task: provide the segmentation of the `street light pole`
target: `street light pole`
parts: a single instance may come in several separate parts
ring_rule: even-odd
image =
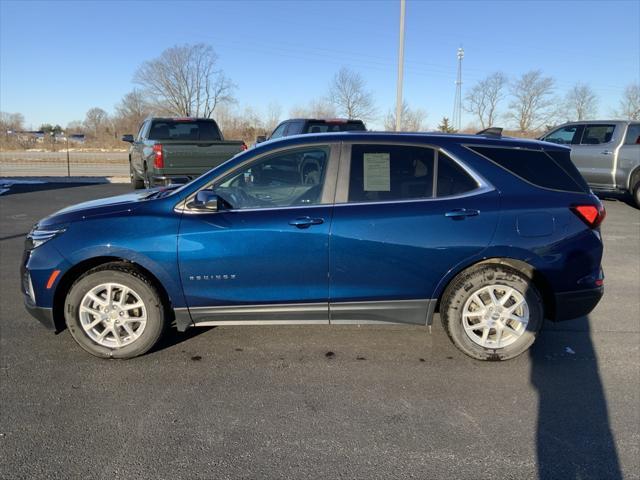
[[[67,168],[67,172],[69,178],[70,176],[70,162],[69,145],[69,141],[68,134],[65,134],[66,142],[66,152]]]
[[[403,99],[402,101],[403,78],[404,56],[404,34],[405,12],[405,0],[400,0],[400,34],[399,41],[398,64],[397,96],[396,101],[396,121],[395,130],[400,131],[401,127],[402,107]]]

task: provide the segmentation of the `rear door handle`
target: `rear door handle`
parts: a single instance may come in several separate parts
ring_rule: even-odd
[[[479,215],[479,211],[480,210],[460,208],[462,209],[456,209],[446,212],[445,215],[446,217],[459,218],[464,217],[475,216]]]
[[[324,223],[324,218],[313,218],[306,216],[308,217],[300,217],[290,221],[289,224],[295,226],[299,228],[307,228],[312,225],[318,225]]]

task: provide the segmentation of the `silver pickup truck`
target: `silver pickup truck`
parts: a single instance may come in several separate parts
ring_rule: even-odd
[[[571,150],[571,159],[592,189],[597,192],[618,192],[631,194],[636,206],[640,209],[640,121],[619,121],[583,121],[567,123],[556,128],[539,139],[546,141],[569,146]]]

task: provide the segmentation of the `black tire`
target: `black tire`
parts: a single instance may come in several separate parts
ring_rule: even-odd
[[[131,162],[130,163],[130,180],[133,188],[137,190],[138,189],[143,189],[144,187],[144,181],[138,177],[133,168]]]
[[[89,271],[82,276],[71,286],[65,301],[65,316],[66,324],[74,340],[87,352],[98,357],[128,359],[144,354],[156,344],[166,329],[165,314],[165,309],[161,299],[151,282],[135,269],[123,263],[116,262],[99,266]],[[143,302],[147,317],[145,326],[139,337],[127,345],[117,348],[111,348],[100,344],[90,337],[82,326],[80,316],[80,307],[82,300],[91,289],[106,283],[116,283],[131,289],[139,298]],[[104,326],[99,323],[98,328]]]
[[[632,188],[632,195],[633,201],[636,207],[640,209],[640,179],[638,179],[635,184]]]
[[[514,358],[528,350],[535,340],[543,324],[544,308],[541,296],[533,283],[528,277],[514,269],[503,265],[481,265],[463,272],[450,283],[443,295],[440,310],[441,319],[446,332],[456,347],[470,357],[480,360],[506,360]],[[472,339],[473,334],[479,335],[477,331],[468,333],[464,329],[463,311],[466,304],[473,295],[483,288],[490,286],[503,286],[507,289],[512,288],[523,297],[528,308],[529,320],[519,336],[512,343],[501,348],[489,348],[481,345]],[[489,329],[489,334],[496,338],[498,329]]]
[[[143,188],[148,189],[153,188],[153,187],[146,164],[145,163],[144,167]]]

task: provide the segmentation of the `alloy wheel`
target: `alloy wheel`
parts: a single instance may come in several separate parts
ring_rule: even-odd
[[[485,348],[498,349],[513,344],[526,330],[529,319],[529,308],[523,294],[514,288],[503,285],[489,285],[481,288],[472,293],[463,307],[462,320],[464,330],[467,336],[475,343]]]
[[[104,283],[93,288],[85,294],[81,301],[79,309],[80,324],[87,335],[98,344],[110,348],[121,348],[134,342],[144,331],[147,320],[147,313],[146,308],[139,294],[130,288],[118,283]]]

